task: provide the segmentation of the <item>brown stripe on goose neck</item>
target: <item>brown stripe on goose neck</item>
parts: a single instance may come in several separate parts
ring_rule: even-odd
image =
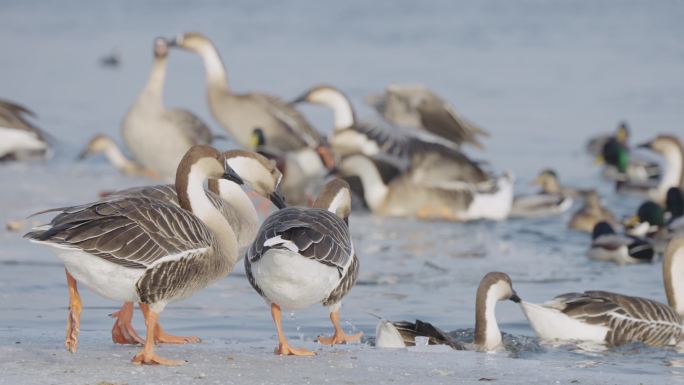
[[[189,176],[193,165],[201,159],[204,158],[213,158],[223,164],[221,153],[212,147],[204,145],[195,145],[188,150],[180,162],[177,169],[175,182],[175,186],[180,206],[184,209],[192,211],[191,203],[188,192]]]
[[[349,185],[346,181],[336,178],[327,183],[319,194],[312,207],[328,210],[332,202],[338,194],[341,191],[346,189],[350,198],[351,198],[351,190]],[[351,209],[351,202],[345,202],[344,206],[342,206],[340,212],[336,213],[342,217],[343,219],[349,216]]]
[[[669,306],[677,311],[677,299],[675,295],[673,278],[678,279],[684,279],[681,277],[672,277],[672,270],[674,262],[674,256],[679,252],[684,252],[684,237],[679,237],[671,240],[668,245],[663,263],[663,274],[664,286]]]
[[[490,272],[483,277],[478,288],[476,296],[476,313],[475,332],[474,345],[484,345],[486,341],[486,332],[487,328],[486,309],[487,295],[490,288],[492,286],[500,281],[504,281],[511,284],[510,278],[507,274],[499,272]]]

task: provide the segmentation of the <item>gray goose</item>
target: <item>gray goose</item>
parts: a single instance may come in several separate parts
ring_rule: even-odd
[[[565,341],[569,340],[594,342],[614,346],[637,342],[652,346],[665,346],[678,344],[683,338],[682,319],[684,312],[684,281],[682,277],[684,273],[684,238],[678,238],[671,241],[668,246],[663,264],[663,276],[668,305],[652,300],[604,291],[586,291],[582,293],[570,293],[557,296],[553,300],[541,305],[521,301],[520,305],[532,328],[540,339]]]
[[[207,125],[191,112],[181,109],[167,109],[163,104],[163,92],[168,52],[168,44],[162,37],[154,40],[154,63],[148,82],[134,104],[129,109],[122,123],[122,135],[125,143],[136,161],[145,168],[151,170],[161,178],[167,180],[173,180],[176,171],[176,167],[187,150],[195,144],[208,144],[212,142],[213,136]]]
[[[213,116],[224,128],[235,142],[246,148],[250,148],[250,140],[255,129],[261,129],[265,136],[265,143],[281,152],[299,151],[306,148],[326,152],[322,137],[306,120],[297,110],[280,99],[269,94],[257,93],[236,94],[229,88],[225,68],[221,58],[214,44],[205,36],[196,32],[188,32],[180,35],[173,40],[170,45],[196,53],[201,57],[204,63],[207,79],[209,107]]]
[[[425,219],[438,219],[456,221],[466,221],[482,219],[504,220],[510,212],[513,195],[513,179],[506,175],[494,180],[478,184],[465,182],[444,180],[428,184],[415,182],[413,173],[404,173],[395,177],[388,182],[384,182],[377,166],[365,155],[353,155],[343,158],[340,162],[338,168],[341,176],[359,178],[363,187],[363,197],[370,210],[375,214],[387,216],[414,217]]]
[[[501,349],[503,345],[502,338],[495,315],[495,309],[497,301],[510,300],[517,303],[520,299],[513,288],[511,280],[507,274],[499,272],[490,272],[483,277],[478,287],[476,298],[476,316],[474,346],[477,351],[493,351]],[[381,320],[376,330],[376,346],[384,348],[398,348],[415,345],[415,338],[419,336],[428,337],[428,343],[432,345],[448,345],[457,350],[466,350],[465,346],[454,340],[447,334],[429,323],[418,320],[414,322],[393,322]]]
[[[155,177],[155,172],[142,166],[125,156],[117,144],[109,137],[103,134],[97,134],[89,141],[87,145],[78,156],[78,160],[83,160],[89,156],[97,154],[104,154],[108,161],[118,169],[123,174],[134,176],[140,176]]]
[[[60,212],[49,224],[25,235],[31,241],[48,245],[56,249],[65,266],[70,299],[70,308],[65,345],[69,351],[76,352],[82,305],[77,288],[78,281],[99,294],[116,301],[141,303],[145,317],[147,333],[144,349],[133,358],[133,363],[175,365],[183,362],[159,357],[154,351],[159,314],[168,303],[186,298],[215,281],[228,275],[239,260],[239,248],[235,232],[226,219],[208,198],[203,186],[205,180],[211,178],[226,178],[241,184],[240,179],[225,161],[221,153],[211,147],[198,145],[190,148],[179,164],[175,184],[179,205],[143,196],[118,196],[85,205],[49,210]]]
[[[239,250],[239,257],[243,256],[246,250],[254,240],[259,227],[259,218],[252,201],[237,182],[224,179],[209,179],[207,196],[228,222],[236,234]],[[284,198],[280,191],[280,183],[282,175],[269,160],[259,154],[242,150],[231,150],[223,153],[226,162],[241,178],[244,183],[259,195],[270,200],[279,208],[285,207]],[[133,302],[126,302],[121,309],[111,314],[116,320],[112,330],[112,341],[121,344],[140,344],[145,342],[139,337],[131,322],[133,314]],[[144,197],[169,203],[180,207],[174,185],[159,185],[153,186],[136,187],[116,192],[108,197]],[[195,337],[175,337],[163,332],[159,325],[159,332],[155,339],[156,343],[183,343],[198,342]]]
[[[50,147],[42,130],[31,123],[26,116],[35,117],[35,113],[23,106],[7,100],[0,99],[0,161],[21,160],[46,157],[49,153]]]
[[[325,186],[312,208],[291,207],[275,212],[263,223],[255,240],[245,258],[245,268],[250,284],[269,304],[278,335],[279,344],[274,353],[282,355],[313,355],[314,353],[305,349],[291,347],[283,333],[281,323],[281,307],[288,309],[300,309],[319,303],[328,306],[335,331],[332,337],[317,337],[321,344],[334,344],[358,341],[362,334],[346,335],[339,323],[339,309],[342,298],[349,292],[356,282],[359,264],[354,249],[348,227],[348,219],[351,209],[351,197],[349,187],[343,180],[333,180]]]
[[[419,85],[401,85],[395,84],[387,87],[383,95],[371,95],[368,99],[368,103],[378,111],[386,120],[399,125],[427,131],[444,138],[458,145],[465,143],[482,148],[477,136],[489,136],[488,132],[462,117],[445,101],[425,86]]]
[[[436,181],[455,180],[477,183],[487,181],[491,177],[475,162],[469,159],[450,142],[444,139],[426,132],[411,131],[404,128],[375,120],[363,122],[358,122],[350,100],[343,92],[329,85],[319,85],[311,88],[292,103],[306,102],[325,106],[331,108],[334,114],[334,130],[328,140],[335,155],[342,157],[355,154],[362,154],[384,163],[388,163],[402,172],[408,170],[413,173],[413,180],[417,183],[432,183]]]

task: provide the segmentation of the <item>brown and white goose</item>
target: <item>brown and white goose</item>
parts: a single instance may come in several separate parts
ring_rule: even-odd
[[[296,151],[306,148],[317,150],[323,146],[323,138],[306,120],[297,110],[280,99],[271,95],[257,92],[241,94],[234,93],[229,86],[226,71],[222,60],[214,44],[204,35],[194,32],[182,33],[172,41],[171,45],[193,52],[200,56],[203,60],[207,76],[208,100],[211,113],[230,135],[233,140],[245,148],[250,148],[250,140],[255,129],[261,129],[269,146],[282,152]]]
[[[144,167],[153,171],[161,178],[167,180],[173,180],[176,172],[176,167],[187,150],[195,144],[208,144],[212,142],[213,136],[208,126],[192,113],[186,110],[177,108],[169,109],[163,105],[163,93],[168,53],[168,44],[162,37],[154,40],[154,60],[153,67],[146,85],[134,104],[129,109],[122,123],[122,136],[127,147],[136,161]]]
[[[521,301],[520,305],[532,328],[540,339],[565,341],[569,340],[594,342],[612,346],[638,342],[653,346],[662,346],[675,345],[683,339],[682,320],[684,311],[684,238],[678,238],[671,241],[668,246],[663,264],[663,279],[668,305],[648,299],[603,291],[591,291],[563,294],[544,304],[537,304]]]
[[[228,222],[236,234],[240,259],[254,240],[259,227],[259,217],[251,199],[236,180],[216,179],[209,179],[207,196]],[[285,206],[284,199],[280,191],[280,183],[282,175],[269,160],[259,154],[242,150],[231,150],[223,153],[225,160],[228,165],[252,191],[261,196],[272,201],[279,209]],[[117,319],[112,329],[112,339],[115,343],[124,344],[139,344],[145,341],[138,336],[131,322],[133,315],[133,302],[126,302],[121,309],[111,315]],[[180,207],[174,185],[157,185],[131,188],[117,192],[109,196],[127,197],[138,196],[167,202]],[[157,343],[186,343],[199,341],[195,338],[177,337],[166,334],[160,329],[159,335],[155,339]]]
[[[28,120],[26,116],[35,117],[34,113],[26,107],[7,100],[0,99],[0,162],[14,160],[28,160],[36,158],[43,158],[49,155],[50,151],[50,146],[42,130],[37,127]]]
[[[454,108],[428,88],[421,85],[395,84],[387,87],[383,95],[371,95],[368,99],[368,103],[378,111],[386,120],[399,125],[427,131],[444,138],[458,145],[465,143],[481,148],[478,136],[489,136],[488,132],[457,114]]]
[[[207,196],[202,183],[209,178],[225,178],[241,183],[240,179],[225,161],[223,155],[213,148],[206,146],[193,146],[185,155],[179,164],[175,184],[179,205],[143,196],[116,196],[100,201],[78,206],[49,210],[60,212],[49,224],[25,235],[29,240],[56,248],[65,265],[70,298],[70,312],[67,324],[66,346],[69,351],[76,352],[82,305],[77,289],[78,281],[103,296],[120,302],[140,302],[144,312],[147,334],[144,349],[133,358],[134,363],[174,365],[182,362],[161,358],[153,351],[159,315],[168,303],[186,298],[215,281],[229,275],[239,258],[239,247],[235,232],[226,219]]]
[[[103,134],[96,134],[89,142],[79,155],[79,160],[85,159],[86,157],[97,154],[104,154],[108,161],[118,169],[123,174],[134,176],[145,176],[154,178],[157,175],[154,171],[147,169],[125,156],[117,144],[109,137]]]
[[[339,323],[339,309],[342,298],[349,292],[356,282],[359,264],[348,228],[348,219],[351,209],[351,198],[349,186],[341,180],[334,180],[326,185],[312,208],[291,207],[275,212],[262,225],[256,239],[245,257],[245,269],[251,285],[270,305],[278,336],[279,344],[274,353],[284,355],[314,355],[311,351],[290,346],[283,332],[281,324],[281,308],[292,309],[305,308],[320,302],[330,309],[330,315],[335,331],[332,337],[319,337],[318,341],[323,344],[334,344],[358,341],[362,334],[346,335]]]
[[[444,180],[428,184],[415,182],[413,173],[407,172],[399,175],[386,183],[382,179],[379,169],[372,160],[363,155],[352,155],[342,159],[337,167],[343,177],[358,177],[363,187],[364,199],[370,210],[376,215],[414,217],[425,219],[437,219],[457,221],[467,221],[481,219],[503,220],[507,217],[511,209],[513,194],[513,185],[512,178],[506,175],[491,181],[478,184],[465,182]]]
[[[377,121],[358,122],[352,104],[346,95],[337,88],[327,85],[319,85],[310,89],[294,101],[294,103],[304,102],[321,105],[331,108],[334,114],[334,130],[328,139],[334,154],[340,157],[357,154],[362,154],[377,160],[391,164],[402,172],[408,169],[413,173],[413,180],[417,183],[432,183],[436,181],[455,180],[476,183],[485,182],[490,177],[477,163],[469,159],[450,142],[427,132],[413,131],[397,126]]]
[[[512,286],[511,278],[506,274],[499,272],[490,272],[483,277],[479,285],[476,296],[476,311],[475,334],[473,344],[476,350],[483,351],[494,351],[503,348],[502,338],[495,315],[495,308],[498,301],[510,300],[514,302],[521,302]],[[427,337],[430,345],[448,345],[457,350],[463,350],[467,348],[460,343],[455,341],[447,334],[429,323],[418,320],[414,322],[393,322],[381,320],[376,329],[376,346],[384,348],[400,348],[408,346],[414,346],[416,337]]]

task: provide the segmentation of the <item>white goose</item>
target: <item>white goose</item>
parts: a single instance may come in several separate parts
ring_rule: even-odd
[[[259,217],[250,197],[244,192],[237,177],[232,180],[220,179],[209,179],[207,195],[211,202],[222,214],[236,234],[240,259],[254,240],[259,227]],[[242,150],[231,150],[223,153],[225,161],[228,165],[240,178],[243,182],[259,195],[272,201],[276,207],[281,208],[285,206],[284,198],[280,191],[280,183],[282,175],[269,160],[259,154]],[[115,311],[112,315],[116,320],[112,329],[112,341],[121,344],[141,344],[145,341],[137,334],[131,322],[133,315],[133,302],[126,302],[119,311]],[[107,197],[129,197],[138,196],[167,202],[180,207],[174,185],[159,185],[155,186],[135,187],[117,192]],[[184,343],[199,342],[196,337],[178,337],[165,334],[159,325],[160,330],[154,342],[161,343]]]
[[[34,113],[25,107],[7,100],[0,99],[0,161],[15,160],[20,160],[45,157],[49,155],[50,147],[42,130],[31,123],[26,117],[28,116],[35,117]]]
[[[354,155],[343,158],[339,165],[339,171],[343,177],[359,177],[364,190],[364,198],[369,208],[373,213],[388,216],[413,216],[425,219],[440,219],[456,221],[467,221],[481,219],[501,220],[506,218],[510,212],[513,196],[513,187],[512,178],[506,175],[495,180],[478,184],[446,180],[431,185],[414,182],[412,173],[401,174],[387,183],[384,182],[376,165],[365,155]]]
[[[334,114],[334,130],[328,139],[334,154],[341,157],[357,154],[361,154],[390,164],[402,172],[409,168],[413,173],[413,179],[418,183],[431,183],[437,181],[456,180],[474,183],[486,182],[490,177],[478,164],[467,157],[449,141],[427,132],[415,131],[380,122],[358,122],[350,100],[339,90],[329,85],[319,85],[310,89],[294,101],[294,103],[305,102],[321,105],[331,108]]]
[[[133,358],[134,363],[175,365],[183,362],[160,358],[154,351],[159,314],[168,303],[186,298],[215,281],[229,275],[239,258],[239,246],[234,230],[208,197],[202,185],[207,178],[225,178],[240,181],[218,151],[209,146],[193,146],[182,159],[179,165],[175,184],[179,205],[142,196],[114,196],[109,199],[79,206],[50,210],[60,212],[50,224],[25,235],[29,240],[56,248],[65,265],[70,298],[70,313],[67,324],[66,346],[69,351],[76,352],[82,305],[77,289],[78,281],[103,296],[121,302],[140,302],[144,311],[147,334],[144,349]]]
[[[181,109],[167,109],[163,104],[163,93],[168,53],[168,44],[162,37],[154,40],[154,60],[153,67],[146,85],[134,104],[129,109],[122,123],[122,135],[125,143],[136,161],[146,168],[152,170],[161,178],[167,180],[173,180],[176,171],[176,167],[187,150],[192,146],[198,144],[208,144],[212,142],[213,136],[207,125],[191,112]]]
[[[674,345],[680,342],[684,336],[682,329],[682,317],[684,310],[684,238],[678,238],[671,241],[667,249],[663,267],[663,275],[665,290],[669,306],[652,300],[603,291],[589,291],[582,293],[570,293],[561,295],[542,305],[522,301],[520,305],[532,328],[539,338],[545,340],[572,340],[602,343],[612,346],[638,342],[653,346],[661,346]]]
[[[255,241],[245,257],[245,269],[251,285],[270,305],[278,336],[279,344],[274,353],[284,355],[313,355],[314,353],[304,349],[291,347],[283,333],[281,323],[281,307],[288,309],[300,309],[319,303],[329,307],[335,331],[332,337],[319,337],[318,342],[325,344],[334,344],[358,341],[362,334],[346,335],[339,323],[339,309],[341,300],[351,289],[356,282],[359,266],[350,235],[347,220],[351,210],[351,198],[349,186],[341,180],[334,180],[326,185],[312,208],[291,207],[275,212],[262,225]]]
[[[502,336],[495,315],[495,308],[498,301],[510,300],[517,303],[521,301],[513,288],[511,280],[507,274],[499,272],[490,272],[483,277],[479,285],[476,296],[476,316],[474,346],[478,351],[495,351],[503,348]],[[390,322],[382,319],[376,329],[376,346],[383,348],[401,348],[415,345],[415,338],[419,336],[427,337],[430,345],[448,345],[457,350],[464,350],[465,346],[454,340],[447,334],[429,323],[418,320],[414,322]]]

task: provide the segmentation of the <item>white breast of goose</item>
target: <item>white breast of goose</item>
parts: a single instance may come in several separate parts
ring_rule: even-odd
[[[47,144],[35,133],[27,130],[16,129],[4,127],[0,127],[0,158],[6,155],[19,151],[43,151],[48,148]]]

